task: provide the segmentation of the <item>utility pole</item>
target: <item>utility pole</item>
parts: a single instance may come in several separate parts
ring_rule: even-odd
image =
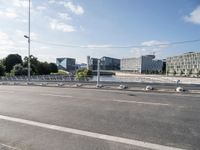
[[[98,59],[97,64],[97,86],[96,84],[97,88],[99,86],[100,78],[100,59]]]
[[[31,40],[30,35],[31,37],[30,32],[30,11],[31,7],[30,9],[31,5],[31,0],[29,0],[29,11],[28,15],[29,13],[28,18],[28,36],[24,35],[24,37],[28,39],[28,82],[30,82],[30,76],[31,68],[30,55],[30,44]]]

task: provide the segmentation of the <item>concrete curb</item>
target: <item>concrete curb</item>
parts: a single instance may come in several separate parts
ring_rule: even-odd
[[[23,83],[25,84],[21,84],[18,82],[19,83],[13,82],[15,83],[0,83],[0,87],[1,85],[4,86],[32,86],[49,87],[66,88],[71,88],[88,89],[109,90],[126,91],[140,92],[153,93],[176,93],[193,94],[200,94],[200,90],[189,90],[181,92],[177,92],[176,89],[159,89],[153,88],[153,90],[146,90],[146,88],[130,87],[120,89],[118,86],[104,86],[100,88],[97,88],[95,84],[94,86],[81,84],[81,86],[77,86],[73,84],[72,85],[60,83],[54,84],[47,84],[40,82],[42,83],[33,83],[29,84],[26,82]]]

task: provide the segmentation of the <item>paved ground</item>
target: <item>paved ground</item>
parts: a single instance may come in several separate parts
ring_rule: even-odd
[[[112,91],[85,89],[55,88],[51,87],[7,86],[0,86],[0,150],[89,150],[139,150],[158,149],[165,150],[192,149],[196,150],[200,149],[200,95],[176,94],[143,93],[126,91]]]

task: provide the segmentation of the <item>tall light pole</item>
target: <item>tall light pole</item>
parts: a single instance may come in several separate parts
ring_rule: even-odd
[[[28,36],[26,35],[23,36],[28,39],[28,82],[30,82],[30,74],[31,70],[30,65],[31,67],[30,58],[30,40],[31,42],[30,33],[30,5],[31,7],[30,2],[32,0],[29,0],[29,9],[28,22]]]
[[[100,59],[98,59],[97,64],[97,86],[96,84],[97,88],[100,84],[99,85],[100,79]]]

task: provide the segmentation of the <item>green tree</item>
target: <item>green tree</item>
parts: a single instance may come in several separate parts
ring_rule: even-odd
[[[40,62],[39,62],[37,57],[35,57],[32,55],[30,55],[30,59],[31,69],[31,74],[35,74],[38,75],[39,74],[38,70],[38,66]],[[24,57],[24,61],[23,66],[27,68],[28,68],[28,57],[26,57],[28,56]]]
[[[77,70],[75,75],[76,77],[76,79],[81,80],[87,80],[89,79],[87,78],[92,76],[92,71],[90,70],[84,69],[80,69],[78,70]]]
[[[49,63],[49,67],[50,73],[57,73],[58,72],[58,68],[56,64],[54,63]]]
[[[17,64],[22,64],[23,62],[21,56],[17,54],[9,54],[3,61],[3,65],[5,66],[6,70],[6,72],[11,73],[9,72],[13,69],[13,65],[14,66]]]
[[[5,67],[1,62],[0,64],[0,76],[4,76],[5,74]]]
[[[25,68],[21,65],[23,64],[16,64],[11,71],[12,74],[16,76],[23,75],[27,75],[27,68]]]
[[[46,62],[40,62],[38,65],[38,69],[37,67],[38,71],[38,74],[41,75],[47,75],[51,73],[49,68],[49,64]]]

